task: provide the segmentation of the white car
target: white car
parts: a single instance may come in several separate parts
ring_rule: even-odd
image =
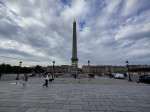
[[[114,73],[114,78],[123,79],[124,79],[124,74],[120,73],[116,73],[115,75]]]

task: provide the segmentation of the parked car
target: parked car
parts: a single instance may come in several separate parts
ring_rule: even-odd
[[[150,75],[140,75],[139,77],[139,81],[145,83],[150,83]]]
[[[98,76],[102,76],[102,74],[100,73],[95,74]]]
[[[114,73],[114,78],[123,79],[124,79],[124,74],[120,73],[116,73],[115,75]]]
[[[110,73],[104,75],[107,76],[110,78],[115,76],[114,75]]]
[[[127,73],[123,73],[124,77],[127,77]]]
[[[27,75],[30,77],[32,77],[36,76],[36,73],[32,73]]]
[[[100,76],[104,76],[106,74],[102,73],[98,73],[95,75]]]

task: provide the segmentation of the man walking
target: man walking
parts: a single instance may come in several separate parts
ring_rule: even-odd
[[[45,78],[45,82],[43,86],[44,89],[44,86],[48,87],[48,83],[49,79],[48,73]]]
[[[0,80],[2,76],[2,73],[0,73]]]

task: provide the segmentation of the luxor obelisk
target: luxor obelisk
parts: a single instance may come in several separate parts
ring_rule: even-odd
[[[71,72],[74,73],[76,73],[78,69],[78,64],[77,51],[77,40],[76,27],[76,21],[74,18],[73,27],[73,35],[72,48],[72,59],[71,57],[72,65]]]

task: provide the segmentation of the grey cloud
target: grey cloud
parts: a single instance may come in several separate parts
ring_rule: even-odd
[[[142,38],[140,37],[149,39],[150,35],[150,31],[147,31],[143,32],[137,32],[128,36],[129,37],[125,37],[127,38],[130,39],[128,38],[136,40],[138,39],[140,39]]]
[[[2,48],[4,49],[0,48],[0,50],[1,54],[5,54],[10,55],[8,54],[18,55],[26,57],[30,57],[33,56],[29,54],[21,51],[19,51],[12,49],[6,49]]]
[[[41,38],[37,38],[31,37],[33,38],[29,38],[28,41],[30,44],[31,45],[38,48],[40,47],[41,48],[49,47],[49,45],[48,41],[44,40],[44,38],[43,40],[41,36]]]
[[[32,61],[41,62],[43,59],[43,61],[47,61],[50,59],[46,58],[48,59],[42,57],[36,56],[36,59],[35,56],[31,55],[33,54],[26,53],[22,51],[18,51],[13,49],[6,49],[2,48],[4,49],[0,48],[1,55],[0,56],[1,57],[7,57],[5,58],[15,59],[27,61]]]
[[[4,21],[0,21],[0,27],[1,25],[0,30],[0,34],[6,37],[6,38],[10,38],[11,36],[11,38],[18,33],[19,28],[15,25],[9,22]]]

